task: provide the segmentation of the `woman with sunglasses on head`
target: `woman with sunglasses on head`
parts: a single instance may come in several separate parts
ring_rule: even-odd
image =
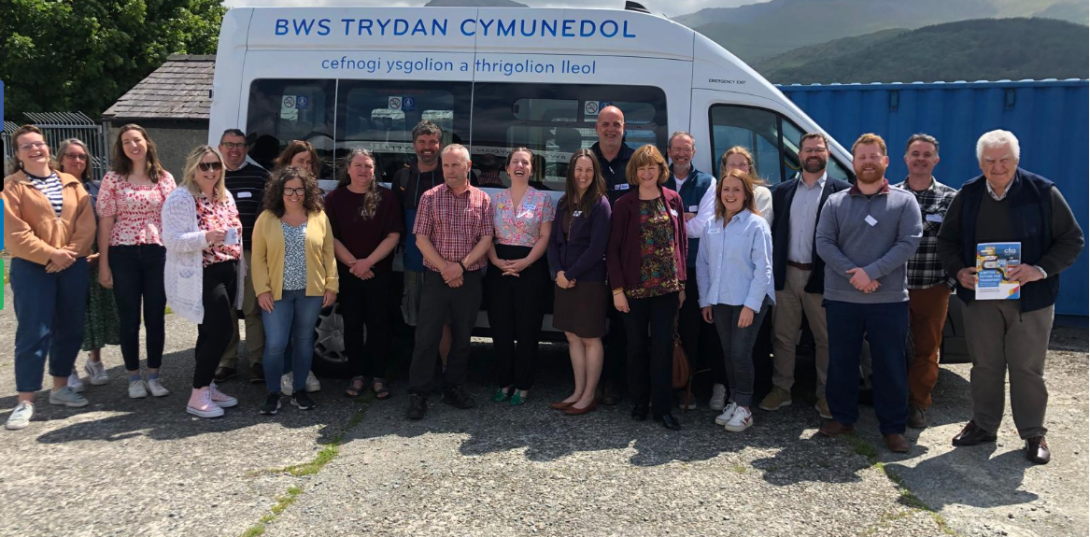
[[[280,407],[280,381],[273,372],[285,371],[289,335],[292,340],[290,365],[293,375],[291,403],[302,410],[311,410],[315,405],[305,391],[306,378],[313,358],[315,326],[322,309],[333,305],[340,287],[332,227],[325,213],[317,181],[308,170],[289,166],[276,170],[266,187],[265,209],[258,217],[253,233],[252,268],[253,285],[262,314],[265,331],[264,365],[268,395],[260,410],[262,414],[275,415]]]
[[[377,399],[387,399],[390,395],[385,375],[391,340],[391,324],[389,313],[393,300],[391,285],[393,270],[393,252],[404,230],[400,206],[392,191],[380,186],[375,175],[376,169],[374,156],[366,148],[354,148],[346,159],[337,188],[325,197],[325,211],[332,229],[340,286],[339,311],[344,320],[345,348],[352,367],[353,377],[345,394],[356,398],[368,386]],[[367,338],[364,344],[365,325]]]
[[[216,149],[207,145],[200,145],[188,156],[182,183],[165,201],[162,213],[164,242],[166,246],[165,288],[169,303],[175,312],[198,325],[198,336],[195,348],[195,363],[191,395],[187,404],[187,412],[202,418],[214,418],[224,415],[223,408],[237,406],[238,400],[219,391],[214,381],[215,370],[232,337],[232,310],[242,303],[242,281],[246,269],[242,260],[242,227],[233,198],[225,187],[225,169],[222,157]]]
[[[8,430],[27,428],[34,412],[35,393],[42,388],[43,372],[47,357],[52,383],[49,399],[51,404],[73,407],[85,407],[89,401],[68,386],[68,379],[82,342],[88,278],[87,259],[94,237],[95,224],[89,197],[77,178],[53,169],[49,149],[39,128],[27,125],[19,128],[11,135],[16,157],[12,173],[4,179],[4,188],[1,192],[6,251],[12,256],[10,274],[17,324],[15,336],[14,364],[18,404],[5,423]]]
[[[99,270],[99,257],[97,244],[92,243],[92,253],[87,258],[90,274],[85,317],[84,338],[81,349],[89,353],[84,368],[92,385],[104,385],[110,380],[101,359],[101,348],[107,345],[116,345],[120,344],[117,308],[112,292],[102,287],[98,280]],[[73,175],[79,180],[90,197],[92,210],[94,209],[101,183],[92,177],[90,162],[90,154],[85,143],[75,138],[62,141],[58,148],[59,160],[58,171]],[[74,366],[67,384],[79,393],[85,388]]]
[[[548,195],[529,186],[534,172],[532,165],[535,156],[527,147],[517,147],[508,154],[506,168],[511,186],[493,196],[494,243],[488,254],[491,264],[486,273],[484,282],[488,298],[488,319],[492,330],[499,388],[492,399],[496,402],[508,401],[512,407],[525,403],[533,382],[537,359],[538,339],[544,313],[544,302],[548,287],[548,262],[544,260],[555,215],[555,205]]]
[[[146,398],[149,391],[157,398],[171,393],[160,383],[159,374],[165,342],[165,317],[166,297],[163,286],[166,254],[160,232],[162,228],[161,207],[175,187],[174,177],[160,165],[156,146],[139,125],[130,124],[122,127],[115,142],[111,172],[104,177],[96,204],[98,217],[99,281],[104,288],[113,289],[120,325],[121,349],[129,379],[128,394],[130,398]],[[146,330],[147,382],[141,378],[139,343],[141,316]]]
[[[570,397],[549,405],[570,415],[582,415],[597,408],[595,393],[602,370],[604,355],[602,338],[605,334],[609,293],[606,282],[606,267],[604,256],[609,237],[611,210],[606,192],[606,183],[601,174],[597,157],[590,149],[580,149],[573,154],[568,166],[565,194],[557,203],[557,231],[551,234],[548,251],[549,266],[556,285],[554,292],[553,327],[564,332],[568,342],[574,377],[574,391]]]

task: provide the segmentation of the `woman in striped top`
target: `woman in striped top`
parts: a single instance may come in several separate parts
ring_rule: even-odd
[[[87,406],[88,400],[68,387],[67,381],[83,339],[84,310],[88,285],[87,257],[94,237],[94,217],[87,194],[76,177],[53,170],[49,149],[40,130],[32,126],[23,126],[13,133],[16,161],[12,174],[5,179],[2,193],[6,249],[12,256],[10,275],[17,321],[15,340],[15,371],[18,404],[6,422],[6,428],[13,430],[25,428],[34,414],[35,393],[42,388],[43,370],[47,356],[53,383],[49,399],[51,404],[73,407]]]

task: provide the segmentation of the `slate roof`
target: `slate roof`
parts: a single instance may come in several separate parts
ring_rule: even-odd
[[[108,120],[163,119],[208,119],[212,102],[210,92],[212,88],[215,63],[215,55],[186,55],[177,54],[169,56],[161,66],[125,94],[104,113],[103,117]]]

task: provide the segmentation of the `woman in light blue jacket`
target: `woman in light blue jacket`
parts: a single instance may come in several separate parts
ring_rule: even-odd
[[[731,396],[731,400],[722,413],[715,421],[729,431],[740,432],[751,426],[753,421],[750,406],[753,398],[754,368],[750,358],[756,336],[764,316],[774,301],[775,294],[772,276],[772,240],[769,226],[757,210],[754,193],[757,180],[751,175],[740,170],[731,170],[718,181],[715,202],[715,218],[705,224],[696,266],[700,303],[704,320],[715,324],[721,340]]]

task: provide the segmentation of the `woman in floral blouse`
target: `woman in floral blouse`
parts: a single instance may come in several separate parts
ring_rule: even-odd
[[[687,240],[682,199],[675,191],[662,187],[671,173],[665,160],[653,145],[644,145],[633,154],[626,169],[628,184],[638,187],[617,200],[613,207],[610,239],[607,248],[607,270],[615,308],[623,314],[627,344],[630,393],[635,401],[632,418],[645,421],[652,407],[655,420],[670,430],[680,430],[680,424],[672,414],[672,357],[671,346],[678,310],[685,299],[683,283],[686,277]],[[649,327],[651,335],[649,349],[646,339]]]
[[[534,379],[539,335],[549,283],[548,263],[545,259],[556,208],[549,196],[529,186],[533,173],[533,153],[523,146],[510,151],[506,168],[511,186],[493,197],[494,217],[494,244],[489,253],[491,264],[486,273],[485,287],[488,298],[488,315],[493,338],[499,389],[492,400],[498,402],[508,401],[514,406],[525,402]]]
[[[130,124],[121,128],[114,146],[112,161],[113,169],[104,178],[97,198],[99,266],[98,280],[104,288],[113,289],[120,325],[121,351],[129,378],[128,393],[130,398],[144,398],[150,393],[158,397],[168,395],[169,391],[160,383],[158,371],[161,365],[165,341],[165,316],[166,298],[163,285],[166,253],[160,234],[162,227],[161,210],[164,202],[175,186],[174,177],[160,165],[156,146],[140,125]],[[139,337],[141,316],[146,330],[147,381],[142,380],[140,370]]]
[[[219,391],[213,380],[215,370],[232,337],[232,311],[241,302],[242,284],[245,268],[241,260],[242,248],[242,227],[233,198],[225,187],[225,167],[218,150],[202,144],[189,155],[181,186],[170,194],[163,207],[163,238],[167,251],[165,274],[165,290],[172,308],[180,315],[198,324],[192,392],[187,405],[187,412],[203,418],[214,418],[224,415],[223,408],[236,406],[238,400]]]

